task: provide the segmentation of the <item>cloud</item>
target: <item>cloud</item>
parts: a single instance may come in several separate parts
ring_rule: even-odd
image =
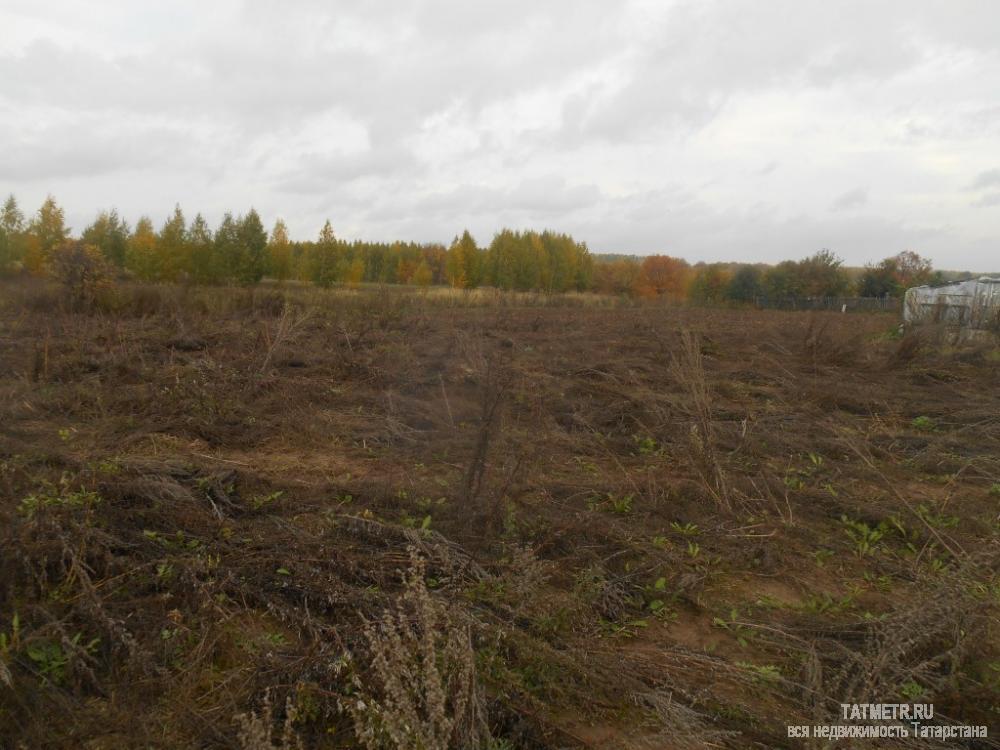
[[[973,206],[981,208],[1000,206],[1000,191],[993,191],[995,192],[987,193],[972,203]]]
[[[979,190],[993,187],[1000,186],[1000,168],[995,168],[978,173],[971,186],[971,190]]]
[[[510,187],[501,188],[480,184],[461,185],[447,191],[428,194],[414,201],[407,212],[425,217],[444,218],[455,215],[468,219],[503,216],[520,228],[551,220],[567,221],[572,214],[589,209],[600,203],[604,197],[596,185],[569,185],[558,175],[546,175],[524,180]]]
[[[0,140],[8,143],[17,142],[17,148],[0,149],[0,179],[26,183],[86,178],[123,172],[167,167],[172,161],[182,155],[191,156],[201,141],[184,128],[136,118],[129,118],[110,123],[91,116],[68,117],[63,113],[45,113],[40,119],[49,121],[26,132],[20,122],[24,117],[33,115],[32,110],[16,112],[0,108]]]
[[[847,211],[865,206],[868,202],[868,194],[866,189],[861,188],[857,188],[846,192],[837,197],[833,202],[831,206],[831,211]]]
[[[274,184],[276,189],[283,192],[307,194],[321,194],[329,191],[333,184],[353,183],[365,179],[374,180],[393,177],[405,172],[413,177],[423,168],[408,150],[397,148],[369,149],[359,152],[323,155],[314,153],[304,155],[298,158],[294,169],[281,171]]]
[[[294,234],[310,238],[329,216],[341,235],[445,241],[467,224],[487,238],[504,223],[572,231],[598,251],[651,252],[666,248],[692,259],[734,258],[769,260],[831,244],[856,265],[908,246],[931,251],[947,236],[950,263],[971,267],[1000,241],[991,211],[1000,173],[982,166],[1000,163],[1000,112],[993,89],[1000,70],[993,30],[1000,24],[1000,4],[982,2],[773,0],[678,0],[674,2],[571,0],[470,3],[459,0],[406,0],[397,3],[243,0],[222,3],[109,0],[96,8],[62,0],[42,4],[10,0],[0,12],[0,193],[14,191],[28,207],[52,191],[77,222],[112,204],[129,214],[165,215],[176,201],[216,222],[224,210],[256,206],[266,218],[283,214]],[[863,186],[831,200],[829,186]]]

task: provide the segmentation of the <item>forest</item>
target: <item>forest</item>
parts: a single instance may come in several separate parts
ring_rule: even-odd
[[[254,208],[239,216],[227,211],[214,231],[200,213],[188,220],[179,204],[158,229],[147,215],[132,226],[113,209],[102,211],[75,238],[66,224],[64,209],[50,195],[31,218],[26,218],[13,194],[7,198],[0,216],[0,272],[20,271],[41,277],[60,265],[57,255],[87,256],[94,268],[146,282],[253,285],[265,278],[309,282],[320,287],[363,284],[446,285],[463,289],[490,287],[506,290],[552,292],[587,291],[605,294],[713,303],[809,297],[900,297],[907,287],[944,279],[927,260],[909,249],[858,270],[848,269],[834,252],[824,248],[800,260],[786,260],[777,264],[689,263],[681,257],[659,254],[640,258],[628,255],[598,256],[570,235],[553,231],[500,229],[484,248],[466,229],[447,246],[437,243],[352,241],[337,237],[329,220],[312,241],[293,240],[284,221],[278,218],[269,233]]]

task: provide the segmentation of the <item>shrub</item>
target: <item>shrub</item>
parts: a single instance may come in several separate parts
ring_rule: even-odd
[[[49,269],[52,276],[64,286],[67,296],[67,302],[72,310],[91,309],[99,297],[110,289],[112,276],[111,268],[97,248],[79,241],[66,241],[52,250],[49,262]]]

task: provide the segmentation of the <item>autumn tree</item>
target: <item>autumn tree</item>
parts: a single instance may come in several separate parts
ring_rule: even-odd
[[[263,278],[267,265],[267,251],[268,235],[258,214],[252,207],[246,216],[240,218],[237,235],[239,248],[239,261],[235,270],[234,277],[239,283],[246,285],[256,284]]]
[[[81,239],[85,244],[97,247],[108,262],[120,268],[125,266],[129,242],[129,228],[127,223],[120,218],[116,210],[101,211],[90,225],[86,227],[81,235]]]
[[[604,294],[621,295],[632,294],[636,288],[641,271],[641,266],[637,260],[631,258],[597,261],[593,267],[593,287],[595,291]]]
[[[522,233],[515,233],[513,260],[513,288],[520,291],[534,290],[543,288],[543,276],[544,250],[539,233],[532,231]]]
[[[286,280],[292,276],[292,247],[285,222],[280,218],[276,220],[267,245],[268,267],[268,273],[274,278],[280,281]]]
[[[344,281],[354,287],[358,286],[364,279],[365,271],[365,265],[363,260],[360,256],[355,258],[349,263]]]
[[[212,232],[207,222],[199,212],[192,221],[187,233],[187,238],[189,261],[189,267],[192,279],[197,283],[210,284],[220,283],[222,276],[222,269],[215,251],[215,244]]]
[[[912,251],[907,250],[882,260],[877,264],[867,266],[858,281],[858,292],[861,297],[901,296],[908,288],[934,282],[935,275],[931,261]]]
[[[161,276],[160,258],[157,249],[157,236],[153,227],[152,221],[149,217],[143,216],[138,221],[134,232],[129,240],[126,256],[126,267],[134,273],[140,279],[147,281],[157,281]]]
[[[726,293],[732,276],[725,264],[700,264],[693,269],[693,275],[689,283],[688,296],[690,300],[698,302],[710,302],[717,303],[723,301],[726,297]]]
[[[571,236],[546,230],[538,236],[541,251],[538,261],[540,265],[540,278],[541,288],[553,292],[566,292],[574,289],[579,290],[590,288],[593,278],[593,266],[591,257],[585,244],[574,241]]]
[[[842,267],[843,262],[834,252],[824,248],[813,255],[798,262],[796,269],[799,281],[798,285],[800,295],[810,297],[834,297],[844,295],[849,291],[851,284],[850,278]]]
[[[405,248],[402,243],[398,243],[394,248],[394,254],[397,258],[395,273],[395,283],[404,284],[412,283],[412,280],[420,260],[419,254],[413,251],[409,248]]]
[[[447,255],[448,251],[442,244],[436,243],[421,246],[422,262],[426,263],[430,269],[432,280],[431,284],[444,284],[448,283],[446,271]]]
[[[214,262],[217,268],[218,277],[220,281],[234,279],[238,272],[242,257],[239,233],[239,224],[230,212],[226,212],[214,235],[213,248]]]
[[[20,209],[14,194],[10,194],[6,200],[3,207],[0,211],[0,231],[5,232],[8,236],[22,233],[25,229],[25,218],[23,213]]]
[[[640,272],[636,281],[635,291],[639,296],[648,297],[663,297],[676,300],[683,299],[686,291],[689,268],[687,262],[682,259],[662,255],[646,256],[641,265]]]
[[[53,197],[49,195],[29,224],[25,260],[26,266],[34,273],[42,273],[48,261],[52,249],[64,242],[69,237],[69,229],[65,224],[64,210],[58,205]]]
[[[465,230],[460,237],[456,236],[447,252],[446,271],[448,281],[453,287],[466,289],[478,286],[481,281],[482,263],[481,253],[469,231]]]
[[[175,205],[174,213],[165,221],[157,239],[157,252],[159,256],[159,279],[164,280],[175,281],[183,275],[187,275],[190,271],[190,248],[188,242],[186,221],[179,205]]]
[[[330,222],[328,219],[320,232],[317,242],[310,248],[309,259],[309,275],[312,282],[322,287],[330,287],[337,279],[337,268],[338,262],[337,241]]]
[[[904,289],[897,280],[897,269],[893,258],[887,258],[877,264],[873,265],[867,265],[858,280],[858,295],[862,297],[873,297],[900,296]]]
[[[18,205],[15,197],[12,193],[5,202],[0,214],[0,272],[11,268],[23,258],[25,243],[25,218]]]
[[[801,281],[798,271],[798,262],[790,260],[785,260],[767,269],[763,276],[762,283],[764,295],[773,300],[793,298],[802,295]]]
[[[911,250],[906,250],[889,259],[894,267],[895,271],[895,278],[900,287],[904,290],[911,287],[933,282],[934,274],[931,260],[923,257]]]
[[[486,253],[485,262],[488,284],[503,289],[513,289],[515,285],[515,266],[517,262],[518,246],[518,240],[515,233],[508,229],[503,229],[495,235]]]
[[[411,283],[421,286],[429,286],[433,281],[433,273],[430,266],[425,259],[421,259],[410,279]]]
[[[592,256],[585,242],[581,242],[577,247],[577,260],[575,270],[575,283],[577,291],[585,291],[591,289],[593,285],[595,264]]]

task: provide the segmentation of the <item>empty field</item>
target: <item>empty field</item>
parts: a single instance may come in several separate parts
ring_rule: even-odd
[[[934,703],[935,723],[1000,725],[1000,350],[990,345],[949,349],[927,334],[898,335],[895,314],[804,313],[674,307],[601,298],[417,291],[128,287],[112,310],[91,314],[61,312],[58,288],[10,283],[0,293],[0,747],[302,747],[665,748],[808,747],[786,736],[788,724],[836,723],[844,702]],[[882,740],[855,747],[956,747],[956,741]]]

